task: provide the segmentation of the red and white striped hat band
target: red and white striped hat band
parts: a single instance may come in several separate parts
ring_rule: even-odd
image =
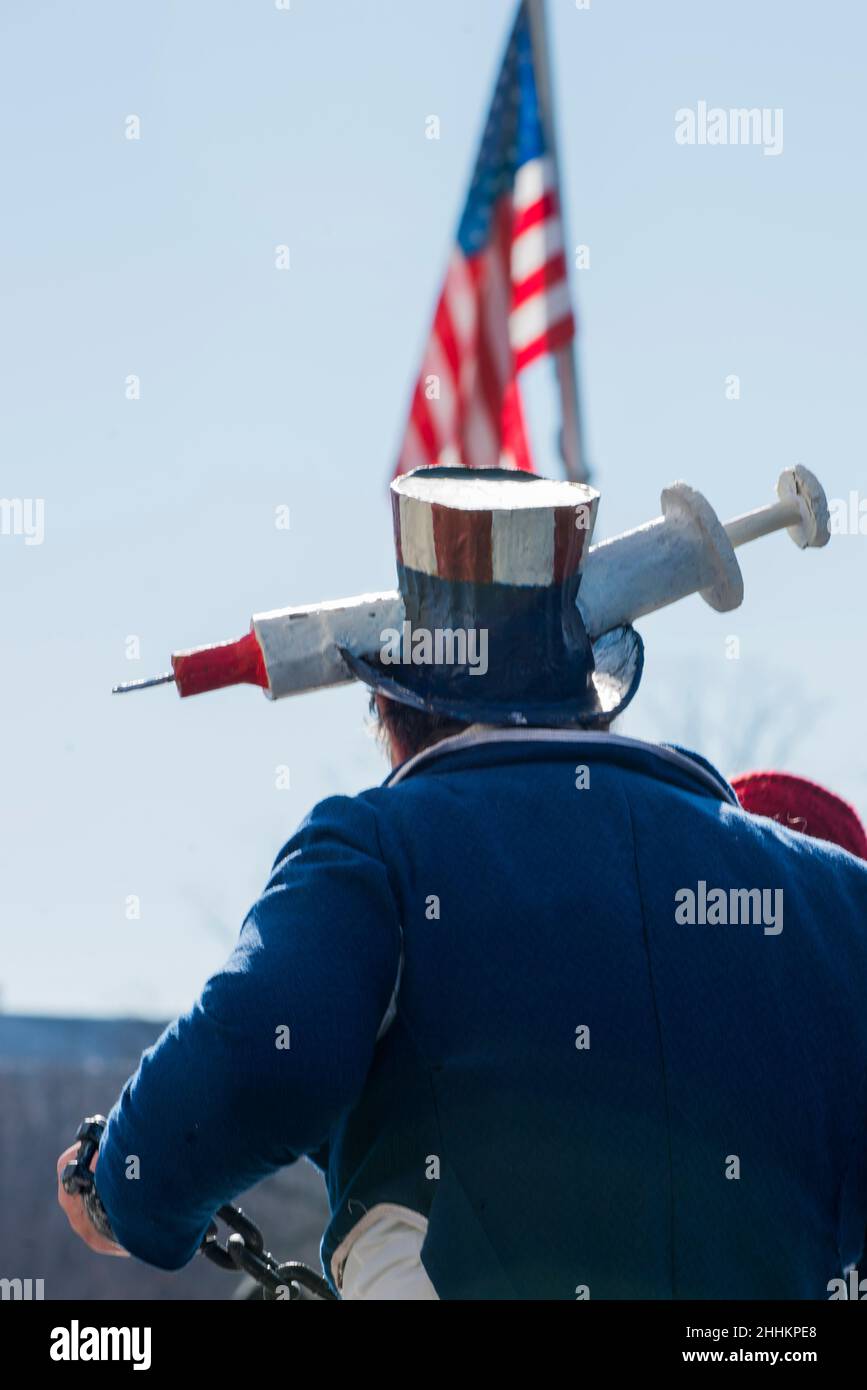
[[[504,469],[471,470],[463,468],[428,467],[397,478],[391,485],[398,566],[451,582],[489,583],[526,587],[554,587],[579,573],[590,545],[599,497],[598,492],[582,483],[552,480]]]

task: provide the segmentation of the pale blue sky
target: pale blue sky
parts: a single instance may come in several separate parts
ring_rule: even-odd
[[[265,0],[69,4],[10,0],[0,18],[3,327],[0,366],[3,496],[45,498],[45,543],[0,536],[5,647],[0,980],[6,1010],[165,1016],[185,1006],[226,952],[278,849],[315,800],[379,781],[385,769],[363,726],[367,700],[358,687],[271,704],[250,688],[180,702],[169,688],[112,700],[112,682],[164,670],[171,650],[243,633],[253,611],[392,585],[394,573],[385,485],[513,7],[512,0],[295,0],[287,13]],[[703,490],[724,517],[771,500],[778,471],[802,461],[834,496],[865,495],[864,16],[851,2],[661,0],[659,4],[550,1],[569,240],[590,245],[591,267],[575,276],[588,444],[602,494],[598,538],[656,515],[660,487],[680,477]],[[800,735],[781,755],[791,768],[823,779],[867,808],[864,608],[867,536],[838,536],[826,550],[804,554],[778,535],[741,552],[747,596],[739,612],[719,617],[695,598],[641,624],[648,651],[645,681],[625,731],[701,742],[724,764],[772,745],[743,739],[754,710],[790,699]],[[784,153],[769,159],[758,148],[680,147],[674,141],[674,111],[697,104],[784,108]],[[551,466],[546,372],[529,389],[542,466]],[[274,530],[274,507],[291,507],[291,531]],[[725,400],[724,377],[739,374],[742,399]],[[289,244],[291,270],[274,269],[274,247]],[[125,920],[127,894],[142,898],[141,921]],[[127,374],[141,376],[141,400],[124,399]],[[276,765],[291,767],[291,790],[275,790]],[[141,117],[141,140],[123,138],[127,115]],[[129,634],[141,638],[141,662],[124,659]],[[441,140],[424,138],[428,115],[440,116]],[[724,657],[729,634],[741,638],[740,661]]]

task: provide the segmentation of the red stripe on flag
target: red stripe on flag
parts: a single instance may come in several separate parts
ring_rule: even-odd
[[[567,278],[565,254],[561,252],[554,257],[538,270],[522,281],[513,286],[512,307],[517,308],[527,300]]]
[[[534,469],[529,448],[523,412],[522,399],[517,379],[513,378],[506,386],[503,397],[501,420],[502,450],[512,456],[516,469],[533,473]]]
[[[516,356],[516,370],[522,370],[544,354],[557,352],[568,345],[574,337],[574,319],[571,313],[567,318],[552,326],[545,332],[524,347]]]
[[[502,386],[497,375],[493,352],[486,325],[481,324],[478,347],[478,383],[483,407],[488,417],[493,435],[499,442],[501,434]],[[496,464],[496,458],[491,461]]]
[[[540,199],[524,208],[516,211],[513,222],[512,233],[513,241],[525,231],[558,215],[558,205],[555,192],[551,191],[543,195]]]

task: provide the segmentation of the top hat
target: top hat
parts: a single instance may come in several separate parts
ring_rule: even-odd
[[[348,667],[365,684],[400,703],[463,721],[510,725],[606,724],[625,708],[639,684],[643,663],[642,641],[632,627],[618,627],[591,642],[575,603],[590,542],[600,494],[588,486],[511,470],[422,467],[395,480],[391,485],[399,588],[405,609],[401,630],[384,629],[378,653],[341,650]]]

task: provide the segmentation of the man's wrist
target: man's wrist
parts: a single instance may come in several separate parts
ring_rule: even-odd
[[[116,1243],[116,1238],[112,1229],[106,1212],[98,1193],[95,1184],[83,1197],[86,1212],[91,1223],[99,1234],[105,1238]]]

